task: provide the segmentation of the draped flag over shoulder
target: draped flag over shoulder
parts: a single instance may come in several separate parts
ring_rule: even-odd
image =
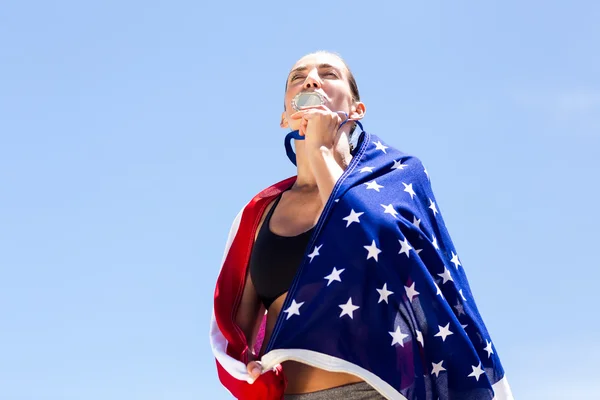
[[[261,362],[266,371],[255,383],[249,384],[246,369],[248,348],[240,329],[235,326],[234,316],[240,299],[256,227],[265,208],[276,196],[293,184],[293,177],[262,191],[239,214],[232,228],[215,292],[214,313],[211,325],[211,341],[221,382],[236,397],[242,399],[281,399],[287,382],[280,364],[287,360],[295,360],[326,370],[350,373],[360,377],[388,399],[513,399],[496,349],[474,301],[463,266],[445,225],[425,168],[418,158],[396,150],[377,137],[364,132],[354,157],[336,186],[319,220],[303,261],[296,275]]]

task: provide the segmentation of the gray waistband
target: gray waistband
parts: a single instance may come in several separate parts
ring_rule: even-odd
[[[284,400],[335,400],[339,399],[348,400],[380,400],[385,398],[365,382],[359,382],[332,388],[315,392],[299,394],[288,394],[284,395]]]

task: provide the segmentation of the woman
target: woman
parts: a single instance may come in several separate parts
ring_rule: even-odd
[[[212,323],[211,338],[221,380],[237,398],[278,398],[283,390],[285,399],[310,399],[451,398],[453,391],[476,398],[511,398],[502,368],[490,344],[484,349],[470,337],[489,338],[474,306],[457,257],[449,258],[451,244],[428,189],[428,179],[402,186],[396,173],[411,165],[421,168],[418,160],[403,155],[391,165],[387,159],[389,147],[354,131],[365,113],[354,77],[340,56],[325,52],[318,52],[302,57],[293,67],[287,78],[281,128],[298,132],[293,160],[297,167],[297,175],[261,192],[235,221],[215,296],[215,316]],[[335,261],[355,266],[357,286],[347,303],[338,302],[341,312],[337,318],[328,318],[324,311],[343,277],[350,277],[351,267],[334,269],[325,278],[300,279],[320,268],[317,263],[304,267],[319,258],[321,246],[314,240],[324,237],[336,242],[337,250],[330,255]],[[357,212],[347,204],[379,209],[380,198],[371,205],[366,204],[389,182],[389,186],[402,188],[404,193],[394,193],[392,197],[409,196],[408,204],[382,204],[387,220],[378,216],[364,222],[359,219],[364,212]],[[367,233],[384,232],[381,240],[363,247],[369,252],[365,260],[359,259],[343,246],[366,232],[348,231],[353,222],[364,225]],[[402,260],[378,259],[383,243],[394,235],[400,237]],[[431,223],[415,217],[424,209],[412,209],[416,197],[428,197],[434,210]],[[444,341],[459,330],[463,333],[449,351],[424,346],[430,336]],[[323,104],[296,109],[296,95],[313,91],[321,95]],[[452,358],[468,361],[474,371],[469,375],[461,372],[460,381],[449,374]],[[393,295],[386,282],[406,290],[406,296],[394,303],[389,301]],[[329,323],[335,323],[324,332],[339,339],[331,340],[312,334]],[[395,326],[380,334],[370,327],[386,323],[388,317]],[[369,310],[355,299],[369,301],[375,295],[379,309]],[[345,230],[335,232],[332,220],[344,219]],[[452,310],[448,304],[450,297],[465,306]],[[443,294],[435,280],[436,274],[443,278]],[[375,169],[378,180],[363,181]],[[368,285],[385,283],[376,293]],[[417,249],[416,244],[425,237],[432,238]],[[393,353],[390,357],[387,340],[391,336]],[[313,320],[299,320],[301,314],[314,316]],[[396,304],[382,312],[381,304]],[[457,272],[450,272],[446,265],[456,265]],[[436,324],[447,316],[448,326]],[[289,290],[294,291],[294,299],[286,299]],[[445,383],[438,380],[446,373],[449,380]],[[240,371],[239,360],[245,363],[245,371]],[[224,292],[235,292],[227,301]],[[376,167],[358,164],[366,160]],[[384,368],[383,363],[389,363],[392,373]],[[346,296],[350,289],[343,289],[340,296]],[[366,318],[361,325],[356,325],[358,318]],[[456,360],[456,371],[464,367]],[[365,312],[353,318],[357,309]],[[479,379],[486,369],[486,381]],[[454,356],[461,349],[466,355]],[[471,325],[463,324],[466,315]],[[343,189],[344,182],[354,183]],[[404,272],[415,270],[410,277]]]
[[[351,72],[341,58],[330,53],[320,52],[305,56],[296,63],[289,74],[286,82],[285,109],[282,114],[281,127],[285,129],[298,130],[305,140],[296,142],[297,178],[293,186],[282,194],[267,209],[257,231],[255,252],[251,259],[249,275],[237,315],[237,321],[249,343],[253,342],[254,328],[262,307],[267,309],[267,327],[264,345],[267,343],[283,304],[289,287],[304,253],[313,230],[337,180],[350,161],[350,131],[353,124],[345,124],[341,129],[337,129],[342,121],[339,114],[330,110],[345,111],[352,120],[362,119],[365,113],[365,105],[361,102],[357,86]],[[359,378],[347,374],[330,372],[292,361],[282,364],[289,382],[286,393],[293,394],[308,393],[359,382]],[[302,91],[316,91],[325,97],[327,105],[306,108],[302,111],[295,111],[291,104],[295,96]],[[343,390],[371,392],[373,396],[360,398],[381,398],[376,391],[363,384],[356,384]],[[262,371],[259,363],[249,362],[248,371],[253,378],[257,378]],[[264,347],[257,356],[264,355]]]

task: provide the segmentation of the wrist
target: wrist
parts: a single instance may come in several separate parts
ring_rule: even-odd
[[[321,145],[309,150],[308,154],[310,158],[315,159],[320,159],[327,158],[325,159],[333,158],[333,150],[324,145]]]
[[[335,181],[343,172],[342,168],[338,164],[333,150],[325,146],[321,146],[308,152],[308,161],[317,179],[327,177],[333,177]]]

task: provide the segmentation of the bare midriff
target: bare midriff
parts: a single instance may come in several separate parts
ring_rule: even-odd
[[[284,361],[282,365],[288,384],[286,390],[286,394],[303,393],[307,393],[340,386],[351,383],[359,382],[363,380],[350,374],[326,371],[309,365],[294,361]],[[269,340],[279,314],[285,301],[286,293],[275,300],[268,310],[265,336],[261,353],[262,356]]]

